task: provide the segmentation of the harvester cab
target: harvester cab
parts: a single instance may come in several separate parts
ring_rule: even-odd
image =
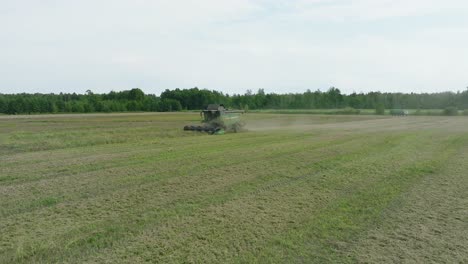
[[[223,134],[226,132],[239,132],[245,124],[241,119],[241,115],[245,112],[242,110],[230,110],[226,108],[221,104],[209,104],[205,109],[200,112],[202,119],[202,125],[189,125],[184,127],[184,130],[189,131],[197,131],[206,132],[210,134]]]

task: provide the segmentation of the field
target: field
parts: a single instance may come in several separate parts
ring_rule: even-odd
[[[129,263],[148,262],[171,263],[300,263],[413,262],[468,263],[468,117],[399,117],[364,115],[351,116],[259,113],[246,114],[248,132],[216,136],[182,131],[182,125],[199,122],[198,113],[138,114],[41,115],[33,116],[0,116],[0,263]]]
[[[255,110],[251,110],[251,112],[261,113],[282,114],[309,114],[332,115],[340,114],[353,115],[357,114],[364,115],[375,115],[376,113],[375,109],[365,109],[343,108],[339,108],[335,109],[269,109]],[[426,116],[441,116],[445,115],[444,109],[393,109],[399,111],[407,111],[407,115]],[[458,110],[458,115],[467,116],[468,114],[468,110]],[[385,115],[392,115],[392,109],[385,109],[384,112]]]

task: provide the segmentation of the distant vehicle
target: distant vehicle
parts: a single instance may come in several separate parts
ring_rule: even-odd
[[[390,112],[391,115],[396,116],[406,116],[410,113],[406,110],[400,109],[391,109]]]
[[[246,111],[240,110],[230,110],[225,108],[223,104],[210,104],[203,110],[200,113],[203,119],[202,121],[203,125],[188,125],[184,127],[184,130],[189,131],[195,131],[206,132],[210,134],[223,134],[226,132],[236,132],[240,131],[245,124],[240,117]]]

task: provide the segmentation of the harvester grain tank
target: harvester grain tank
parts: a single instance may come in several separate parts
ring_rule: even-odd
[[[237,132],[241,130],[245,123],[241,119],[241,115],[245,112],[242,110],[230,110],[226,108],[221,104],[209,104],[205,109],[200,112],[202,119],[202,125],[188,125],[184,127],[184,130],[189,131],[195,131],[206,132],[210,134],[222,134],[225,132]]]

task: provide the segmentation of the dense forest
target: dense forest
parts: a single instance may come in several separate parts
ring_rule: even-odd
[[[89,90],[84,94],[69,93],[51,94],[0,94],[0,113],[11,114],[54,113],[67,113],[71,112],[80,113],[97,112],[164,111],[198,110],[203,108],[210,103],[222,103],[229,107],[243,109],[332,109],[344,108],[365,109],[403,109],[444,109],[449,108],[462,110],[468,108],[468,89],[462,92],[425,93],[421,94],[413,93],[384,93],[378,92],[343,94],[338,88],[332,87],[324,92],[318,90],[313,92],[309,90],[303,93],[278,94],[272,93],[265,93],[263,89],[253,92],[249,90],[244,94],[237,94],[231,95],[220,92],[197,88],[166,90],[159,96],[144,93],[141,89],[135,88],[130,90],[118,92],[112,91],[106,94],[96,94]]]

